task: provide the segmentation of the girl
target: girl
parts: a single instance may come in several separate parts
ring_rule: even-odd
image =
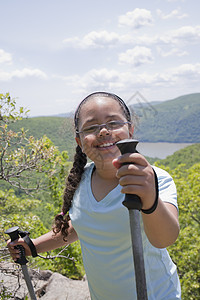
[[[176,189],[173,181],[167,172],[156,167],[152,167],[140,153],[129,153],[121,156],[116,144],[118,141],[132,137],[134,129],[131,119],[130,111],[122,99],[113,94],[102,92],[96,92],[85,98],[79,105],[76,111],[74,119],[75,123],[77,147],[73,166],[68,177],[64,194],[62,212],[55,217],[55,223],[52,231],[34,240],[33,243],[38,253],[51,250],[73,242],[80,239],[84,266],[92,300],[132,300],[137,298],[130,231],[128,210],[122,204],[125,193],[138,195],[142,200],[141,224],[148,297],[149,300],[173,299],[181,299],[179,281],[176,269],[165,248],[175,242],[179,233],[178,213],[176,195]],[[23,240],[7,243],[12,256],[15,260],[19,255],[14,246],[20,244],[25,247],[27,255],[31,255],[31,250]],[[159,196],[156,200],[155,175],[158,179],[159,191]],[[86,166],[87,157],[92,161]],[[157,206],[154,201],[158,201]]]

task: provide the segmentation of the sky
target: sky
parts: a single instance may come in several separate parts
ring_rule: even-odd
[[[89,94],[96,91],[105,91],[114,93],[121,97],[129,104],[133,104],[138,101],[138,94],[145,102],[169,100],[187,94],[200,92],[200,21],[199,17],[200,1],[196,0],[125,0],[121,1],[113,0],[33,0],[0,0],[0,93],[9,92],[12,98],[16,99],[17,105],[30,110],[29,116],[41,116],[52,115],[74,111],[81,100]]]

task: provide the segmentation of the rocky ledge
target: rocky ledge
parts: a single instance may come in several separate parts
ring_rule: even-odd
[[[91,300],[86,279],[80,280],[73,280],[66,277],[58,273],[53,273],[50,271],[45,271],[29,269],[29,273],[34,289],[37,299],[46,300],[64,300],[68,299],[73,300]],[[0,292],[2,299],[7,299],[24,300],[28,295],[28,291],[22,274],[19,266],[15,264],[11,263],[0,263]]]

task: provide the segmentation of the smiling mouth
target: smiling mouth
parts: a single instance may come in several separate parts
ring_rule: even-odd
[[[110,147],[115,145],[115,143],[106,143],[102,144],[96,147],[99,148],[105,148]]]

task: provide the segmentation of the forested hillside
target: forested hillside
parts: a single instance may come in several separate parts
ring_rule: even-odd
[[[69,156],[71,161],[74,154],[75,145],[73,121],[72,118],[56,117],[36,117],[24,119],[15,123],[11,126],[15,131],[19,131],[21,127],[28,131],[28,135],[32,135],[37,138],[39,138],[45,135],[54,143],[54,145],[58,147],[60,151],[68,151]]]
[[[185,168],[189,168],[193,166],[195,163],[200,162],[200,143],[189,146],[188,146],[185,148],[177,151],[172,155],[168,156],[166,159],[160,160],[158,161],[161,162],[163,166],[168,167],[171,169],[173,169],[177,167],[178,165],[183,164],[185,165]]]
[[[186,142],[195,143],[199,143],[200,141],[200,93],[196,93],[179,97],[175,99],[162,102],[151,107],[146,104],[141,108],[135,107],[136,112],[140,117],[139,125],[136,131],[137,138],[143,142],[171,142],[182,143]]]

